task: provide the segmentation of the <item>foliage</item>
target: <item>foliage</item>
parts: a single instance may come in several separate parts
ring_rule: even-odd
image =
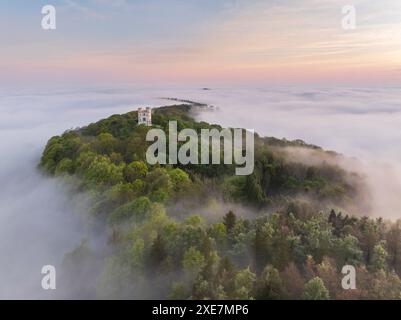
[[[401,222],[385,223],[380,219],[344,215],[338,210],[331,209],[345,205],[355,195],[358,178],[333,164],[323,163],[310,165],[291,159],[286,152],[291,148],[301,148],[306,152],[314,152],[327,157],[333,156],[315,146],[295,141],[255,137],[255,172],[247,177],[233,177],[234,165],[146,165],[145,153],[148,146],[145,140],[148,127],[137,125],[137,112],[131,112],[123,115],[115,115],[77,130],[66,132],[49,140],[41,158],[40,166],[44,172],[75,184],[77,190],[91,195],[93,201],[92,216],[99,233],[108,239],[107,248],[97,257],[83,244],[65,257],[66,272],[95,261],[99,266],[94,290],[99,297],[106,298],[126,297],[188,299],[344,299],[348,298],[377,299],[401,299]],[[196,121],[191,117],[189,104],[154,109],[153,125],[166,130],[169,120],[176,120],[179,128],[211,129],[219,126]],[[357,289],[351,293],[341,290],[341,269],[346,263],[357,267]],[[221,203],[225,211],[219,213],[216,205],[205,208],[205,203]]]
[[[328,300],[329,298],[329,293],[324,284],[321,278],[317,277],[315,277],[308,282],[306,283],[303,294],[303,299],[308,300]]]

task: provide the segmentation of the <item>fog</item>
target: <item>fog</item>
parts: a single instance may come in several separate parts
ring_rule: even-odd
[[[258,89],[236,88],[212,88],[208,90],[168,87],[162,89],[146,88],[137,88],[125,86],[28,88],[8,88],[0,90],[0,139],[2,150],[0,161],[0,298],[56,298],[55,293],[41,289],[41,267],[48,264],[59,266],[65,253],[75,247],[88,233],[83,221],[89,201],[83,197],[71,197],[67,187],[59,181],[42,176],[36,168],[46,141],[52,136],[69,129],[84,125],[115,113],[121,113],[133,110],[140,106],[159,106],[173,103],[161,99],[161,97],[173,97],[203,102],[220,107],[218,112],[199,114],[201,119],[226,126],[251,128],[262,135],[300,139],[358,159],[341,163],[347,168],[361,172],[366,175],[373,198],[372,214],[393,218],[400,217],[401,199],[401,152],[399,146],[401,142],[401,91],[397,88],[321,88],[281,87]]]
[[[344,157],[336,157],[336,162],[344,168],[358,173],[365,178],[367,188],[366,193],[361,195],[361,201],[366,201],[365,207],[370,209],[360,214],[393,219],[401,218],[401,110],[401,88],[367,88],[337,87],[333,88],[275,87],[276,88],[250,89],[246,88],[211,90],[206,97],[196,94],[188,96],[219,107],[219,113],[201,113],[200,118],[207,121],[216,122],[225,126],[252,128],[263,136],[272,136],[289,139],[300,139],[344,155]],[[313,165],[317,158],[294,149],[293,154],[297,161],[309,161]],[[317,159],[321,161],[329,159]]]
[[[152,99],[147,98],[143,90],[130,93],[124,90],[120,93],[106,88],[50,89],[31,88],[27,90],[13,89],[4,89],[0,91],[0,143],[2,147],[0,162],[0,299],[56,298],[57,290],[44,291],[41,286],[42,275],[41,270],[44,265],[54,265],[58,271],[64,254],[80,243],[81,239],[88,235],[83,221],[88,203],[86,199],[70,196],[67,186],[56,180],[43,177],[36,169],[41,153],[48,139],[52,136],[74,127],[83,125],[115,113],[126,112],[143,103],[152,104]]]

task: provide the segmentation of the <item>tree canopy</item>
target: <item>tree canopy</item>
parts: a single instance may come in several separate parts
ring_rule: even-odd
[[[340,299],[352,298],[369,299],[401,299],[401,222],[392,223],[365,217],[362,210],[359,217],[344,214],[338,209],[353,201],[361,178],[341,168],[332,162],[323,162],[311,164],[294,160],[287,151],[293,148],[331,158],[333,154],[299,140],[293,141],[255,136],[255,169],[252,175],[236,178],[233,165],[147,165],[145,154],[148,144],[145,140],[148,127],[138,126],[136,111],[122,115],[115,115],[79,129],[66,132],[49,140],[41,158],[40,166],[44,173],[62,179],[74,186],[77,193],[85,193],[90,196],[92,206],[89,217],[95,221],[96,231],[109,240],[97,257],[84,243],[66,257],[67,272],[95,260],[98,269],[92,291],[99,297],[206,299]],[[204,128],[221,128],[216,125],[195,121],[191,115],[191,106],[186,104],[154,109],[153,127],[167,129],[169,119],[177,121],[178,129],[193,128],[199,132]],[[356,267],[358,275],[357,289],[349,293],[341,289],[341,269],[346,263]]]

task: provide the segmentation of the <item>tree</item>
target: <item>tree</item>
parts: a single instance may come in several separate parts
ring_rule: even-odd
[[[372,263],[371,263],[373,270],[383,270],[387,268],[386,260],[388,256],[388,254],[385,248],[384,249],[384,244],[385,243],[381,242],[380,243],[374,246],[372,258]]]
[[[129,264],[123,262],[120,256],[113,255],[106,258],[103,264],[103,268],[96,282],[96,296],[101,299],[122,299],[128,294],[129,288],[129,282],[126,280],[130,278],[131,269]],[[82,291],[82,283],[86,283],[87,279],[82,279],[82,280],[78,278],[81,281],[86,281],[80,283],[80,287]],[[70,276],[70,279],[77,279],[75,278]],[[93,265],[91,271],[93,274]]]
[[[251,272],[249,268],[249,267],[236,273],[234,280],[235,292],[234,290],[233,297],[235,299],[244,300],[248,300],[253,299],[253,290],[254,284],[256,280],[256,276],[255,273]]]
[[[342,265],[349,264],[354,266],[358,266],[362,261],[363,257],[363,253],[359,246],[359,242],[357,238],[351,235],[346,235],[345,237],[336,239],[333,243],[334,245],[334,249],[335,253],[339,266],[344,266]]]
[[[302,294],[305,282],[298,268],[295,263],[291,262],[284,270],[281,274],[281,278],[288,294],[290,299],[300,299]]]
[[[254,174],[247,176],[245,181],[244,192],[247,199],[252,203],[258,206],[261,206],[266,203],[266,197],[262,189],[260,184],[257,180]]]
[[[236,220],[237,220],[236,216],[233,211],[230,210],[224,217],[223,220],[223,222],[226,227],[228,233],[230,233],[232,231],[236,224]]]
[[[274,232],[273,227],[271,223],[263,223],[261,220],[257,225],[253,244],[255,263],[255,267],[258,273],[268,262],[268,258],[270,255],[271,249],[271,242]]]
[[[135,195],[135,192],[134,192],[131,184],[123,183],[118,183],[110,189],[107,195],[107,199],[112,202],[117,204],[118,205],[128,202],[134,199]]]
[[[73,174],[74,170],[74,164],[72,160],[68,158],[65,158],[59,162],[55,170],[55,174],[58,175],[69,174]]]
[[[310,255],[309,254],[306,258],[306,260],[303,268],[304,270],[304,275],[307,281],[313,278],[317,275],[316,264],[312,256]]]
[[[199,276],[196,280],[193,286],[192,293],[192,298],[196,300],[202,300],[211,299],[213,294],[211,287],[208,281],[206,280],[201,276]]]
[[[382,299],[389,300],[400,299],[401,287],[401,281],[395,272],[387,272],[381,269],[374,273],[369,273],[369,284],[368,299],[377,299],[375,300]]]
[[[95,152],[91,151],[84,151],[83,153],[82,151],[76,159],[76,167],[78,172],[81,173],[85,173],[85,172],[89,167],[94,160],[98,155]]]
[[[280,276],[279,271],[270,265],[267,265],[264,269],[257,282],[256,291],[256,298],[264,300],[272,300],[285,299],[286,295],[285,289]]]
[[[192,274],[197,274],[203,267],[205,260],[203,254],[198,250],[194,247],[190,247],[184,254],[184,256],[182,261],[182,265],[185,271]]]
[[[222,223],[216,223],[218,224],[213,224],[208,231],[208,233],[214,240],[219,248],[225,248],[227,240],[227,231],[226,226]]]
[[[147,164],[142,161],[134,161],[127,165],[125,169],[124,170],[124,178],[129,182],[133,182],[138,179],[144,179],[148,172]]]
[[[171,290],[168,296],[168,299],[175,300],[184,300],[188,299],[189,295],[189,291],[187,287],[184,283],[180,282],[176,282],[174,283],[173,284]]]
[[[321,214],[314,216],[306,221],[297,221],[299,232],[304,235],[303,240],[305,247],[307,253],[312,255],[314,259],[318,263],[322,261],[323,257],[328,254],[332,246],[334,237],[332,233],[332,227],[325,216]]]
[[[115,164],[117,165],[125,161],[124,160],[124,159],[121,153],[112,152],[109,156],[111,161]]]
[[[150,247],[149,258],[150,270],[160,269],[160,268],[167,257],[167,255],[164,244],[163,240],[160,234],[158,234],[156,238],[153,242],[151,248]]]
[[[147,192],[152,195],[154,201],[162,202],[168,199],[172,192],[173,186],[170,177],[165,169],[161,168],[157,168],[152,171],[148,173],[146,178]]]
[[[235,269],[230,259],[226,256],[220,260],[216,276],[216,280],[217,288],[219,284],[220,286],[221,284],[221,289],[223,289],[227,295],[231,295],[234,291],[234,283]]]
[[[48,142],[42,156],[40,164],[42,168],[48,171],[49,173],[54,174],[54,171],[59,162],[65,158],[74,159],[82,145],[82,143],[76,132],[66,132],[61,138],[60,136],[52,137]]]
[[[138,268],[138,269],[143,267],[143,262],[145,246],[143,239],[137,239],[132,246],[129,252],[131,260],[131,266],[134,268]]]
[[[341,285],[342,274],[337,271],[336,267],[335,262],[332,258],[325,257],[321,263],[316,267],[318,276],[324,282],[325,286],[330,293],[330,296],[335,299],[337,295],[344,291]],[[340,265],[341,268],[344,265]]]
[[[387,250],[389,255],[388,258],[389,266],[395,270],[398,275],[401,275],[401,220],[397,220],[390,228],[386,236]]]
[[[365,264],[370,266],[374,248],[380,238],[378,225],[373,221],[367,218],[368,217],[363,217],[360,221],[359,225],[359,229],[361,230],[359,237],[361,247],[364,253]]]
[[[118,141],[112,134],[108,133],[102,133],[98,135],[96,139],[93,143],[93,149],[98,152],[97,153],[110,155],[115,149],[118,144]]]
[[[304,291],[302,296],[304,300],[328,300],[329,298],[329,293],[324,284],[323,280],[319,277],[315,277],[306,283],[305,286]]]
[[[187,173],[184,171],[178,168],[171,170],[168,173],[170,177],[172,183],[172,187],[174,191],[174,192],[179,193],[186,191],[188,191],[191,181]]]
[[[89,183],[96,185],[114,185],[118,183],[123,181],[123,172],[124,166],[122,165],[118,166],[111,162],[107,156],[96,156],[93,160],[85,172],[85,180]]]
[[[122,205],[115,210],[109,215],[108,219],[108,223],[112,224],[117,223],[123,222],[125,220],[132,218],[138,221],[142,221],[150,212],[152,207],[151,202],[147,197],[140,197],[123,205]]]

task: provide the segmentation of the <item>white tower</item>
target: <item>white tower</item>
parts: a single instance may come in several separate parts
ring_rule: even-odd
[[[147,126],[151,126],[152,124],[152,120],[151,116],[152,116],[151,112],[151,108],[147,107],[146,108],[146,109],[139,108],[138,111],[138,125],[143,124]]]

